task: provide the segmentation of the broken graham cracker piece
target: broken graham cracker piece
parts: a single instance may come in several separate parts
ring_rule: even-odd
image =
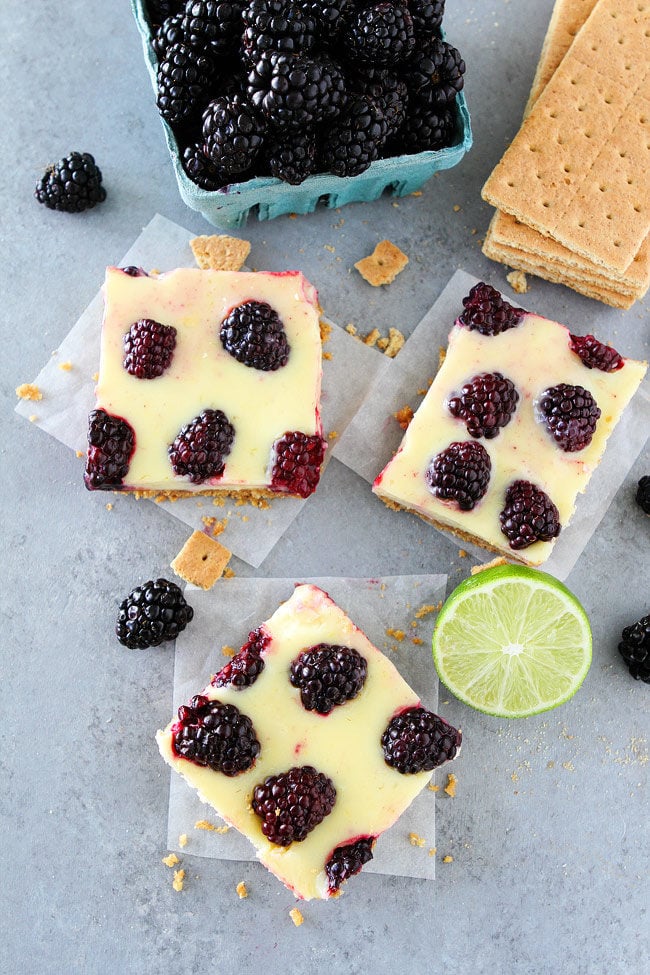
[[[372,254],[357,262],[354,266],[368,283],[375,287],[391,283],[409,262],[408,256],[389,240],[385,239],[377,244]]]
[[[175,573],[187,582],[194,584],[205,590],[210,589],[223,574],[225,568],[231,557],[232,553],[218,542],[203,532],[196,530],[188,539],[179,553],[171,563],[171,567]]]
[[[399,352],[403,347],[405,343],[405,338],[402,332],[396,328],[390,327],[388,337],[380,338],[376,343],[378,348],[389,358],[395,358]]]
[[[234,271],[239,271],[244,264],[250,252],[251,246],[250,242],[225,235],[205,235],[190,239],[190,246],[198,266],[203,269]]]
[[[650,130],[650,8],[633,0],[602,0],[597,4],[511,144],[483,188],[484,199],[609,271],[623,272],[633,260],[650,228],[650,181],[648,177],[648,142]]]

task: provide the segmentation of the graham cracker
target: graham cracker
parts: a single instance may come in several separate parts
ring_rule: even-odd
[[[199,268],[204,269],[239,271],[244,264],[250,252],[251,245],[248,241],[225,235],[204,235],[190,239],[190,245]]]
[[[483,195],[488,202],[604,268],[621,273],[629,266],[650,230],[650,182],[648,162],[650,147],[650,4],[645,0],[599,0],[510,146],[484,186]]]
[[[597,0],[556,0],[542,48],[525,111],[524,117],[529,113],[537,99],[553,75],[565,55],[571,46],[576,35],[596,5]]]
[[[209,590],[222,575],[231,557],[232,553],[218,542],[201,531],[195,531],[188,539],[179,553],[171,563],[171,568],[181,578],[205,590]]]
[[[354,266],[366,281],[375,287],[391,283],[409,262],[408,256],[389,240],[383,240],[377,244],[372,254],[357,262]]]

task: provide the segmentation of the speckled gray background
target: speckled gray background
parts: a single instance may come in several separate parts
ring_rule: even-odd
[[[437,845],[453,862],[439,865],[436,883],[361,875],[338,902],[305,904],[303,927],[295,928],[288,916],[293,897],[258,866],[185,858],[186,889],[176,894],[161,858],[165,853],[168,772],[158,758],[151,733],[170,715],[174,651],[126,652],[111,635],[117,603],[137,582],[164,572],[187,536],[184,527],[155,508],[118,497],[108,512],[105,496],[86,493],[75,456],[13,413],[15,386],[34,377],[97,290],[105,265],[117,260],[156,211],[199,233],[211,232],[202,218],[183,207],[175,187],[128,3],[3,1],[0,88],[4,122],[0,171],[2,266],[2,506],[4,537],[2,601],[2,855],[0,971],[25,975],[76,973],[312,972],[363,973],[423,972],[591,975],[648,972],[648,688],[631,680],[615,652],[620,627],[648,611],[650,522],[632,502],[636,480],[650,469],[648,452],[638,460],[568,581],[592,617],[595,663],[576,699],[550,714],[514,724],[484,717],[441,695],[441,713],[464,728],[466,746],[457,765],[458,795],[437,800]],[[482,257],[479,242],[490,218],[479,189],[518,125],[552,6],[550,0],[467,2],[448,0],[446,31],[468,61],[467,90],[475,137],[474,149],[458,168],[433,178],[421,196],[247,226],[255,267],[300,267],[319,288],[323,305],[335,321],[411,331],[457,267],[504,285],[504,270]],[[388,511],[370,496],[365,482],[333,460],[318,492],[258,571],[235,561],[237,575],[301,576],[447,572],[454,584],[470,571],[454,543],[407,515]],[[525,304],[612,341],[628,354],[648,358],[650,332],[647,301],[622,314],[544,282],[534,282]],[[93,151],[102,167],[109,196],[104,206],[78,217],[48,212],[32,199],[33,185],[46,164],[73,149]],[[371,290],[349,268],[386,236],[410,254],[411,264],[389,289]],[[245,879],[251,896],[239,901],[234,887]]]

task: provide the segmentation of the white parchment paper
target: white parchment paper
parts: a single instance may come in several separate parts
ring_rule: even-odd
[[[296,582],[313,582],[328,592],[377,647],[388,656],[421,699],[423,705],[436,712],[438,701],[438,682],[432,660],[431,640],[436,613],[432,612],[417,620],[416,613],[422,606],[435,606],[445,598],[446,575],[392,576],[371,580],[331,577],[316,579],[232,579],[208,593],[188,586],[185,596],[196,612],[191,624],[176,640],[173,712],[160,719],[165,726],[179,707],[206,686],[212,675],[228,661],[221,651],[224,645],[239,649],[250,631],[270,616],[281,602],[290,596]],[[429,853],[435,846],[435,793],[426,787],[393,827],[378,839],[372,860],[363,871],[423,878],[435,877],[435,856]],[[179,775],[171,773],[168,831],[168,849],[180,851],[179,836],[186,833],[189,840],[182,853],[231,860],[255,860],[253,848],[247,839],[231,828],[225,833],[195,829],[195,822],[205,820],[219,826],[220,820],[211,807],[201,802]],[[411,831],[426,841],[423,847],[413,846],[408,839]],[[388,629],[403,630],[406,636],[401,641],[387,634]],[[441,785],[447,782],[446,768],[437,773]],[[423,640],[421,645],[412,644],[413,635]]]
[[[24,418],[36,417],[33,422],[72,450],[85,452],[87,444],[87,416],[94,407],[94,377],[99,367],[100,332],[103,312],[103,296],[99,292],[34,381],[44,395],[41,401],[21,400],[15,409]],[[202,497],[163,503],[157,506],[195,530],[204,530],[203,517],[227,518],[226,529],[220,540],[240,558],[253,566],[259,566],[307,502],[299,499],[280,499],[269,502],[269,508],[259,509],[250,505],[238,506],[227,499],[224,506],[214,506],[210,498]],[[356,412],[385,358],[381,353],[352,338],[344,329],[334,326],[324,350],[332,356],[324,359],[321,408],[325,437],[331,430],[341,434]],[[194,234],[161,216],[155,215],[117,266],[133,265],[161,271],[196,266],[189,242]],[[61,370],[60,363],[72,363],[70,371]],[[137,504],[155,502],[132,499]],[[79,483],[83,479],[80,462]]]
[[[333,451],[335,457],[371,483],[397,450],[404,433],[392,414],[408,404],[415,412],[423,397],[416,391],[426,389],[437,371],[440,348],[446,349],[449,331],[462,308],[462,299],[479,280],[462,271],[457,271],[427,314],[418,325],[396,358],[384,360],[364,402]],[[611,435],[603,459],[591,479],[585,493],[579,496],[571,523],[564,529],[543,569],[563,580],[570,573],[648,439],[650,432],[650,399],[649,384],[647,378]],[[463,543],[463,547],[482,562],[494,557],[480,547]]]

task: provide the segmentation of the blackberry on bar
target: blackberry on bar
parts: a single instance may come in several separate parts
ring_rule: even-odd
[[[129,469],[131,458],[135,449],[135,433],[131,426],[121,417],[113,416],[101,409],[95,409],[89,413],[88,448],[84,478],[84,482],[88,490],[107,489],[119,489]]]
[[[540,488],[526,480],[517,480],[506,489],[505,504],[499,516],[501,530],[508,539],[510,548],[517,550],[525,548],[539,541],[550,541],[559,535],[561,527],[558,509],[547,494]]]
[[[575,452],[584,449],[592,440],[601,412],[592,394],[582,386],[562,383],[544,390],[537,405],[543,422],[560,449],[566,452]]]
[[[464,421],[468,432],[472,437],[492,439],[498,435],[500,430],[508,424],[515,412],[519,395],[512,381],[498,372],[477,375],[464,385],[459,394],[451,397],[446,404],[451,415]]]
[[[464,309],[458,319],[459,323],[479,332],[484,335],[495,336],[506,330],[516,327],[520,324],[525,313],[522,309],[516,308],[506,301],[498,291],[488,284],[481,282],[471,288],[469,294],[462,301]]]
[[[180,430],[174,441],[168,448],[169,458],[174,472],[181,476],[187,476],[192,483],[202,483],[209,479],[218,477],[223,473],[225,466],[225,458],[229,454],[235,435],[235,429],[221,410],[206,409]]]
[[[490,456],[482,445],[472,441],[452,443],[432,459],[425,473],[425,481],[434,495],[444,501],[453,501],[461,511],[471,511],[485,494],[490,480],[491,468]]]
[[[197,694],[188,704],[178,709],[178,721],[172,726],[172,748],[176,754],[196,764],[232,777],[251,769],[262,750],[251,719],[232,704],[225,704]]]
[[[571,351],[577,354],[585,366],[589,369],[596,369],[607,372],[616,371],[624,366],[624,360],[617,350],[597,340],[593,335],[581,336],[570,334],[569,344]]]
[[[324,715],[328,714],[336,707],[356,698],[362,690],[367,675],[367,661],[359,652],[350,647],[325,644],[319,644],[302,651],[292,662],[290,670],[290,681],[293,686],[300,689],[301,702],[305,709]]]
[[[240,650],[211,680],[211,685],[216,687],[233,686],[237,691],[253,685],[264,668],[263,652],[270,642],[270,637],[260,628],[259,628],[250,632],[247,641]]]
[[[274,371],[286,365],[289,359],[290,348],[282,322],[277,313],[268,303],[251,300],[235,306],[220,325],[220,338],[223,348],[239,362],[246,366],[262,371]]]
[[[176,343],[176,329],[150,319],[141,319],[133,324],[125,335],[123,341],[124,357],[123,366],[128,373],[139,379],[154,379],[162,375],[171,363]]]
[[[278,775],[268,777],[253,789],[252,808],[261,821],[262,832],[271,842],[281,846],[288,846],[295,842],[300,842],[330,814],[336,802],[336,790],[331,780],[311,766],[295,767]]]
[[[328,877],[330,891],[338,891],[344,882],[361,871],[362,867],[373,858],[374,837],[363,837],[352,843],[340,846],[335,849],[325,866],[326,873]]]
[[[278,491],[285,491],[305,499],[313,493],[320,479],[320,471],[327,443],[318,435],[308,435],[298,431],[288,431],[274,444],[272,451],[271,474],[271,489]]]

